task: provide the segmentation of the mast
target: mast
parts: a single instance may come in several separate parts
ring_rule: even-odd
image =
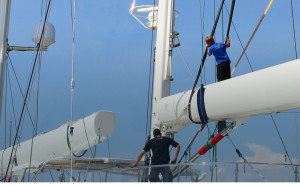
[[[152,133],[154,128],[159,128],[164,136],[166,134],[166,130],[160,123],[158,117],[158,104],[161,99],[167,96],[170,96],[170,86],[172,78],[171,74],[172,48],[171,46],[172,42],[172,36],[174,24],[173,23],[174,16],[173,11],[174,13],[174,8],[175,0],[159,0],[158,5],[158,18],[157,29],[155,57],[154,67],[153,90],[152,102],[151,123],[151,138],[153,137]]]
[[[7,41],[8,36],[9,24],[10,14],[11,0],[0,0],[0,54],[1,52],[0,61],[0,123],[1,121],[2,106],[3,90],[5,74],[6,56],[8,43]]]

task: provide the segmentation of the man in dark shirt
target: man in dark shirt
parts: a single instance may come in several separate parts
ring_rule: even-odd
[[[166,137],[162,137],[159,129],[154,129],[153,133],[154,137],[154,138],[149,141],[145,146],[138,156],[138,157],[135,163],[130,165],[130,167],[136,167],[143,156],[143,155],[151,149],[153,154],[152,158],[151,159],[151,165],[156,165],[169,164],[170,160],[169,150],[169,146],[171,145],[176,148],[174,158],[171,162],[172,163],[176,163],[178,155],[180,150],[180,146],[177,142],[170,138]],[[163,178],[163,182],[171,182],[173,181],[173,177],[169,167],[152,167],[151,169],[150,176],[149,178],[150,182],[159,182],[159,178],[158,177],[159,173],[161,173]]]

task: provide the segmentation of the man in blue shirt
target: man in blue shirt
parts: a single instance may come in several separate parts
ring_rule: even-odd
[[[231,62],[226,51],[226,48],[230,47],[230,41],[228,37],[226,35],[226,44],[221,42],[215,43],[214,38],[211,36],[207,36],[205,39],[207,50],[208,57],[209,56],[214,55],[216,60],[217,68],[217,76],[218,82],[231,78],[231,71],[230,64]],[[219,121],[217,125],[218,127],[218,132],[221,132],[225,127],[226,129],[226,121]]]
[[[226,44],[221,42],[215,43],[214,38],[211,36],[207,36],[205,39],[206,44],[207,43],[206,48],[207,46],[207,52],[208,56],[214,55],[216,60],[217,66],[217,76],[218,82],[231,78],[231,73],[230,64],[231,62],[226,51],[226,48],[230,47],[230,42],[228,37],[226,37]]]
[[[169,146],[171,145],[176,148],[174,158],[171,162],[172,163],[176,163],[178,155],[180,150],[180,146],[177,142],[170,138],[161,136],[161,133],[159,129],[154,129],[153,133],[154,137],[154,138],[147,142],[144,148],[140,153],[135,163],[134,164],[130,164],[130,167],[136,167],[143,156],[143,155],[151,149],[153,154],[152,158],[151,159],[151,165],[158,165],[169,164],[170,160],[169,150]],[[149,178],[150,182],[159,182],[159,173],[161,173],[163,178],[163,182],[171,182],[173,181],[173,177],[169,167],[165,166],[166,167],[151,167],[151,170]]]

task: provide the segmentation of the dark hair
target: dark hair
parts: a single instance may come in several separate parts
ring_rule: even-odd
[[[154,137],[159,136],[157,135],[161,135],[161,131],[158,129],[154,129],[153,132]]]

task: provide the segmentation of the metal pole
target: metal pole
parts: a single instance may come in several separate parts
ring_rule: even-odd
[[[8,41],[7,37],[8,37],[9,26],[10,12],[11,4],[11,0],[0,0],[0,54],[1,52],[0,61],[0,120],[1,122],[2,103],[3,94],[3,90],[5,75],[6,56],[7,52]]]
[[[180,168],[181,168],[179,164],[178,168],[179,166],[177,178],[177,182],[180,182]]]
[[[295,171],[295,182],[298,182],[298,166],[296,166]]]
[[[236,163],[235,176],[235,182],[238,182],[238,170],[239,172],[238,167],[238,163]]]

